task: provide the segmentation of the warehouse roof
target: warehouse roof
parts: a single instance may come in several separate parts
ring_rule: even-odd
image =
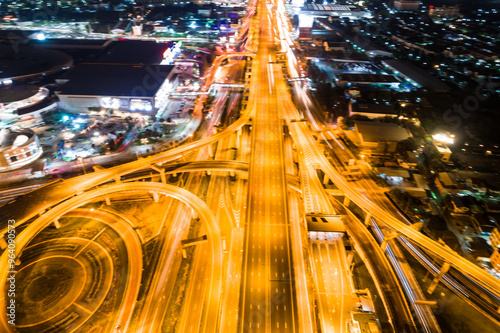
[[[408,63],[403,62],[399,60],[393,59],[381,61],[388,66],[414,81],[420,85],[426,88],[433,90],[437,92],[445,92],[450,90],[450,87],[424,70],[413,65]]]
[[[407,130],[403,127],[398,126],[398,124],[394,123],[388,123],[364,121],[355,121],[355,125],[357,132],[361,134],[363,141],[368,142],[383,142],[387,141],[394,142],[398,142],[406,139],[410,137],[410,135]]]
[[[157,92],[174,67],[169,65],[150,65],[146,66],[142,65],[100,64],[92,64],[86,63],[78,65],[65,75],[63,79],[68,81],[59,90],[59,95],[79,95],[102,96],[121,96],[144,97],[154,97]]]

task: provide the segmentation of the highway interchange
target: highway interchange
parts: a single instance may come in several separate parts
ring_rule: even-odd
[[[374,241],[360,222],[347,222],[356,219],[341,202],[328,195],[316,172],[321,169],[345,197],[363,210],[367,220],[382,223],[406,238],[411,244],[448,263],[498,298],[500,282],[459,255],[408,226],[386,201],[379,197],[379,190],[367,181],[354,186],[341,175],[342,168],[324,155],[324,146],[316,138],[321,135],[325,142],[334,139],[332,132],[314,131],[315,124],[303,120],[304,112],[293,104],[282,70],[281,55],[287,55],[288,73],[297,75],[297,63],[291,55],[292,44],[282,1],[259,1],[256,15],[251,18],[250,33],[254,44],[247,45],[248,52],[217,57],[207,82],[208,88],[215,79],[217,70],[224,59],[244,56],[252,57],[248,104],[240,118],[216,131],[213,125],[223,111],[221,101],[208,130],[197,139],[161,153],[108,169],[95,168],[94,172],[44,186],[7,203],[0,211],[2,233],[6,233],[5,220],[16,219],[16,228],[23,229],[17,239],[17,256],[22,259],[22,252],[41,231],[64,217],[83,215],[106,223],[115,230],[126,243],[128,262],[128,278],[120,309],[112,321],[116,332],[160,332],[181,261],[180,241],[186,238],[192,220],[198,218],[203,223],[199,233],[208,235],[208,242],[195,245],[191,269],[178,326],[182,332],[311,332],[338,332],[343,331],[350,312],[356,310],[356,295],[346,259],[342,232],[327,235],[315,234],[308,241],[304,215],[312,213],[347,216],[345,228],[354,237],[359,253],[372,247],[373,255],[371,267],[378,289],[395,332],[413,332],[417,331],[395,271],[380,249],[373,250]],[[168,204],[167,214],[161,216],[160,237],[162,246],[148,292],[140,308],[136,301],[140,292],[143,249],[143,241],[138,235],[133,222],[117,215],[113,223],[105,213],[84,208],[87,203],[101,202],[104,206],[118,196],[132,197],[144,194],[157,203],[161,195]],[[429,323],[419,322],[422,327],[433,327],[432,315],[427,312],[422,316]],[[304,250],[314,260],[309,267],[304,262]],[[2,315],[2,331],[13,332]],[[331,150],[344,161],[343,153],[337,147]],[[5,282],[8,270],[2,269],[0,277]],[[4,312],[6,299],[4,295],[0,300]],[[319,309],[314,310],[314,298],[318,299]],[[167,183],[167,178],[176,180],[175,186]],[[7,263],[5,250],[0,260]],[[200,104],[194,114],[202,113]],[[391,290],[384,296],[384,288]]]

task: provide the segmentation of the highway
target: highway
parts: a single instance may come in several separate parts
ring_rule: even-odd
[[[358,298],[354,293],[354,289],[349,269],[346,264],[345,251],[342,250],[344,246],[341,234],[331,234],[317,233],[310,242],[310,252],[312,256],[318,295],[318,304],[321,316],[322,332],[341,332],[345,327],[345,323],[348,319],[351,311],[355,311]]]
[[[430,307],[426,305],[420,305],[414,301],[427,301],[426,297],[413,273],[411,268],[396,241],[397,240],[389,240],[385,250],[385,252],[394,268],[397,275],[422,328],[424,332],[441,332],[439,325]],[[385,189],[377,185],[373,179],[372,180],[361,165],[361,171],[359,171],[355,182],[352,182],[353,186],[382,207],[386,208],[388,212],[392,212],[400,219],[400,215],[394,213],[394,208],[385,195]],[[324,132],[325,136],[332,139],[328,140],[326,148],[332,157],[331,161],[338,171],[350,172],[347,166],[350,160],[353,156],[348,149],[342,149],[340,141],[336,139],[331,132]],[[370,222],[380,244],[384,240],[384,236],[390,234],[390,231],[385,228],[381,230],[373,217]]]
[[[500,301],[499,297],[489,292],[452,267],[450,271],[443,276],[442,282],[465,301],[476,308],[492,320],[498,323],[500,322],[500,316],[497,310],[500,306]],[[353,185],[361,192],[365,193],[368,197],[406,224],[412,224],[399,211],[387,197],[385,194],[386,189],[377,185],[375,181],[367,174],[366,170],[362,166],[360,176]],[[330,149],[331,162],[338,170],[342,170],[350,159],[355,158],[353,154],[334,136],[335,131],[322,132],[326,139],[327,147],[326,149]],[[435,276],[439,273],[439,270],[442,265],[442,260],[428,256],[423,250],[402,236],[395,238],[423,265]],[[433,331],[439,330],[429,310],[419,305],[413,304],[413,306],[421,308],[416,313],[424,320],[422,324]],[[411,288],[408,289],[412,295],[408,297],[425,300],[426,296],[419,290],[415,286],[415,281],[410,281]],[[399,254],[395,253],[390,256],[399,259],[393,261],[398,265],[407,261]],[[403,279],[414,280],[413,274],[409,268],[402,270],[407,277],[402,277]],[[389,247],[399,252],[395,247],[399,245],[392,241],[388,241]],[[372,225],[377,221],[371,220]],[[382,232],[388,230],[384,228]],[[427,319],[431,322],[426,323]],[[374,227],[378,228],[375,224]]]
[[[18,235],[16,242],[17,248],[22,250],[38,232],[66,213],[80,206],[98,198],[104,201],[105,196],[115,193],[154,192],[169,195],[190,206],[196,213],[207,229],[209,244],[211,249],[210,274],[207,282],[209,286],[204,296],[207,305],[204,309],[207,320],[204,324],[203,331],[216,331],[222,277],[222,255],[220,233],[214,216],[204,202],[193,194],[183,189],[170,185],[155,183],[145,183],[141,182],[115,185],[103,186],[91,191],[86,192],[67,200],[29,224],[23,232]],[[135,283],[136,288],[129,289],[122,306],[121,313],[115,325],[126,331],[128,327],[135,304],[139,290],[139,283]],[[134,258],[130,251],[141,251],[140,243],[134,230],[130,228],[119,232],[124,237],[130,237],[137,240],[135,248],[139,250],[129,250],[129,258]],[[132,276],[133,282],[141,279],[142,260],[138,260],[136,273]],[[2,331],[11,333],[11,327],[7,323],[3,315],[0,321]],[[0,272],[0,279],[6,279],[9,270],[5,269]],[[3,262],[7,262],[8,252],[4,251],[0,258]],[[0,302],[5,303],[5,295]],[[18,256],[20,251],[16,250]]]
[[[5,235],[7,220],[16,219],[18,227],[30,219],[34,219],[18,237],[18,254],[39,231],[65,213],[96,198],[119,192],[128,193],[145,192],[169,195],[190,207],[176,212],[176,220],[187,222],[192,208],[203,222],[209,241],[195,251],[194,272],[188,285],[186,306],[180,319],[182,331],[216,332],[221,329],[240,332],[311,332],[312,328],[310,302],[303,265],[300,253],[301,216],[298,197],[287,192],[287,179],[299,179],[304,202],[303,212],[340,213],[343,207],[330,202],[315,172],[321,168],[345,196],[372,218],[382,222],[433,255],[441,258],[500,296],[500,282],[464,258],[410,227],[377,201],[346,180],[325,156],[312,131],[292,102],[276,56],[275,38],[280,38],[282,48],[289,56],[289,63],[293,63],[290,38],[285,28],[283,7],[276,13],[276,7],[261,0],[257,16],[252,21],[253,28],[258,24],[258,37],[252,41],[257,51],[225,55],[217,59],[205,83],[209,87],[221,62],[227,57],[247,55],[254,56],[248,110],[236,121],[220,132],[149,157],[115,167],[53,183],[15,199],[0,210],[0,228]],[[313,257],[329,265],[313,264],[320,297],[321,326],[323,331],[341,331],[352,303],[347,269],[343,257],[343,241],[338,238],[314,240],[311,246]],[[395,330],[399,332],[414,332],[415,327],[393,270],[373,242],[357,238],[357,242],[364,253],[377,252],[376,257],[364,257],[374,276]],[[198,191],[188,183],[186,188],[192,192],[170,185],[155,183],[123,183],[122,177],[153,168],[167,173],[218,170],[209,185],[211,198],[205,202],[195,195]],[[155,306],[164,307],[168,291],[165,285],[172,261],[172,252],[167,251],[160,257],[162,261],[154,283],[154,292],[141,319],[142,331],[158,331],[156,317],[164,315]],[[241,161],[230,161],[228,157],[218,154],[219,161],[202,161],[208,158],[208,145],[215,143],[227,151],[231,137],[249,130],[249,143],[240,146],[245,152]],[[238,179],[236,204],[231,203],[227,178],[222,171],[248,171],[248,193],[246,203],[241,194],[245,185]],[[127,330],[137,297],[138,288],[128,291],[116,326]],[[300,175],[287,175],[286,169],[294,169],[290,154],[285,154],[285,136],[284,128],[288,129],[293,142],[298,146]],[[354,224],[346,225],[348,234],[366,236],[366,228]],[[231,236],[231,253],[223,254],[221,232]],[[167,235],[167,248],[175,250],[181,235]],[[197,161],[168,165],[173,161],[193,155],[198,148]],[[239,292],[238,306],[228,292]],[[3,315],[2,330],[9,330]],[[5,250],[0,259],[6,262],[8,254]],[[2,270],[0,278],[5,281],[7,270]],[[189,322],[191,307],[195,320]],[[235,216],[235,209],[241,214],[241,220]],[[234,244],[242,238],[241,248]],[[238,263],[243,271],[237,275]]]
[[[395,332],[417,332],[411,313],[406,301],[402,290],[395,273],[384,253],[368,231],[363,225],[350,211],[345,209],[338,201],[331,199],[333,207],[344,217],[344,223],[347,233],[351,236],[354,241],[356,251],[360,256],[368,269],[374,281],[385,307],[387,314]]]
[[[165,163],[176,159],[192,150],[217,141],[233,132],[238,130],[247,123],[255,111],[255,106],[262,100],[254,98],[255,92],[265,86],[254,80],[255,75],[252,80],[248,107],[248,111],[235,122],[222,131],[207,138],[192,142],[156,155],[115,167],[66,180],[63,182],[46,186],[37,191],[29,193],[4,206],[0,213],[1,220],[0,229],[4,235],[6,231],[6,220],[15,219],[19,225],[56,204],[81,192],[125,174],[147,168],[152,164]],[[440,257],[487,288],[493,293],[500,296],[500,281],[469,261],[438,243],[432,240],[404,224],[383,209],[364,197],[361,193],[351,187],[342,176],[337,173],[318,149],[315,143],[311,143],[312,149],[316,151],[319,158],[319,167],[324,170],[336,185],[354,202],[374,217],[383,222],[436,255]],[[312,136],[304,124],[303,135]],[[291,104],[285,108],[293,108]],[[269,75],[263,79],[270,79]],[[263,18],[263,23],[268,18]],[[298,114],[295,118],[300,119]]]
[[[260,19],[260,28],[259,45],[252,75],[257,76],[260,85],[256,87],[259,104],[252,121],[252,154],[249,177],[248,214],[245,233],[243,276],[240,305],[240,319],[237,332],[297,332],[298,326],[295,297],[293,266],[291,252],[287,205],[287,196],[283,146],[283,123],[279,116],[273,76],[273,63],[276,58],[270,15],[265,2],[261,0],[257,15]]]

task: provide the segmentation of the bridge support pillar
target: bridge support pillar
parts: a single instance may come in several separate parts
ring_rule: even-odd
[[[54,227],[57,229],[59,229],[61,227],[60,223],[58,219],[56,219],[52,222],[54,223]]]
[[[160,178],[162,183],[165,184],[166,184],[166,179],[165,170],[163,168],[159,168],[153,165],[152,164],[152,169],[160,173]]]
[[[159,196],[158,192],[153,192],[153,196],[154,202],[158,202],[159,200]]]
[[[237,132],[237,137],[236,141],[237,147],[242,147],[241,143],[242,137],[242,128],[239,128]]]
[[[385,235],[384,234],[384,238],[380,246],[381,246],[382,251],[385,251],[388,241],[389,241],[397,237],[398,237],[399,234],[396,232],[392,232]]]
[[[111,204],[111,202],[109,196],[106,196],[105,199],[106,205],[110,206]]]
[[[350,203],[350,199],[346,196],[344,199],[344,203],[343,201],[344,206],[348,207]]]
[[[445,262],[441,268],[439,273],[433,280],[427,291],[429,293],[427,294],[432,294],[444,274],[449,270],[450,266],[450,264],[446,262]]]
[[[4,236],[0,237],[0,249],[2,249],[2,250],[7,248],[8,245],[4,237],[2,237]]]
[[[214,157],[214,153],[213,149],[212,144],[209,144],[208,147],[208,152],[209,156],[213,158]]]
[[[161,169],[160,174],[160,178],[162,183],[165,184],[167,183],[166,179],[165,170],[163,169]]]
[[[329,181],[329,177],[328,174],[325,173],[323,180],[323,184],[326,185],[327,185]]]
[[[366,213],[366,215],[364,221],[365,226],[369,227],[368,226],[370,225],[370,221],[372,217],[373,216],[369,213]]]
[[[193,208],[192,210],[192,217],[193,219],[197,219],[198,217],[198,216],[195,210]]]
[[[20,255],[20,253],[16,259],[14,264],[17,266],[20,266],[21,264],[21,262],[19,258]]]

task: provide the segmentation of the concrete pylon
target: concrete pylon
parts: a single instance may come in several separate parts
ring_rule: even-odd
[[[214,153],[213,149],[212,144],[208,144],[208,153],[210,157],[214,157]]]
[[[446,262],[445,262],[441,268],[439,273],[433,280],[427,291],[429,293],[427,294],[432,294],[444,274],[449,270],[450,266],[450,264]]]
[[[329,178],[328,174],[325,173],[324,176],[323,180],[323,184],[326,185],[329,183]]]
[[[162,183],[165,184],[166,184],[167,181],[166,180],[165,170],[154,165],[151,165],[151,168],[156,171],[160,173],[160,178]]]
[[[61,227],[60,223],[58,219],[55,219],[53,222],[56,229],[59,229]]]
[[[381,248],[384,252],[388,242],[389,241],[399,236],[399,233],[395,232],[391,232],[391,233],[384,235],[384,238],[381,244]]]
[[[369,213],[366,213],[366,215],[364,221],[365,226],[369,226],[370,225],[370,221],[372,217],[373,216]]]
[[[154,202],[158,202],[159,200],[159,196],[158,192],[153,192],[153,196]]]
[[[350,203],[350,199],[346,196],[344,199],[344,203],[343,201],[344,206],[348,207]]]

